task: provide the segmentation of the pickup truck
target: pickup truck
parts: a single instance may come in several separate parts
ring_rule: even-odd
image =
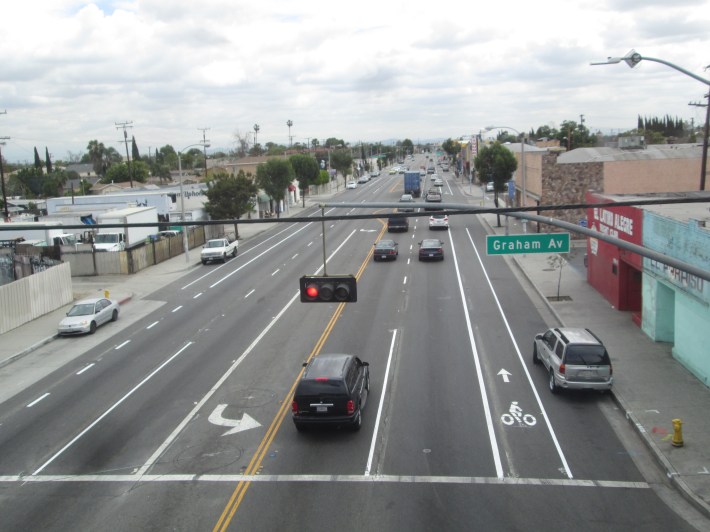
[[[202,264],[206,264],[209,262],[219,260],[226,263],[229,257],[236,257],[238,250],[238,242],[236,241],[230,242],[227,238],[209,239],[201,251],[201,258]]]

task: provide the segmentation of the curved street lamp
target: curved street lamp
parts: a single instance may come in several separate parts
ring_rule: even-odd
[[[183,240],[183,245],[186,263],[189,264],[189,256],[187,232],[187,226],[185,223],[185,209],[184,204],[183,181],[181,162],[182,153],[189,148],[200,146],[204,149],[211,147],[209,143],[204,142],[200,143],[192,144],[183,148],[177,152],[178,160],[179,180],[181,204],[181,216]]]
[[[521,164],[522,168],[521,173],[521,207],[527,207],[526,182],[525,146],[526,142],[525,134],[520,132],[514,128],[507,126],[489,126],[484,129],[488,131],[495,129],[508,129],[515,132],[517,134],[522,137],[521,148]],[[527,233],[527,220],[522,218],[523,232]]]
[[[710,86],[710,80],[701,77],[673,63],[661,59],[644,56],[632,49],[624,57],[608,57],[607,61],[590,63],[590,65],[599,65],[616,64],[624,61],[631,69],[643,60],[655,62],[663,64],[681,72],[698,81]],[[710,116],[710,102],[709,100],[706,115],[703,147],[702,154],[700,184],[700,191],[705,190],[708,146],[708,139]]]

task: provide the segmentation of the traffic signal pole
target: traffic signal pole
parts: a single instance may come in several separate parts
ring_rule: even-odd
[[[326,252],[326,240],[325,217],[325,206],[321,204],[322,226],[322,241],[323,263],[323,276],[327,276],[327,269],[326,263],[327,265]]]

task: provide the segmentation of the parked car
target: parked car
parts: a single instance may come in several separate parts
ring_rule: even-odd
[[[449,223],[448,216],[444,213],[438,213],[432,214],[429,218],[429,229],[440,229],[449,230]]]
[[[485,188],[486,192],[493,192],[494,190],[494,182],[492,181],[490,181],[486,183]]]
[[[359,184],[363,184],[369,182],[370,178],[368,174],[364,174],[358,178],[357,183]]]
[[[350,354],[320,354],[306,364],[303,374],[296,387],[292,403],[292,417],[295,427],[300,431],[308,427],[329,425],[334,426],[345,426],[358,431],[362,423],[362,411],[366,404],[370,386],[369,364]]]
[[[419,261],[428,260],[444,260],[443,241],[436,239],[424,239],[419,244],[419,256],[418,254]]]
[[[373,261],[385,260],[396,260],[398,256],[398,243],[390,239],[382,239],[374,244]]]
[[[561,389],[590,389],[603,391],[611,389],[613,382],[613,374],[611,361],[606,349],[602,342],[591,330],[583,328],[553,328],[535,336],[533,351],[533,363],[537,364],[542,363],[548,372],[548,382],[550,391],[555,394]]]
[[[71,309],[67,312],[66,317],[61,320],[58,327],[58,335],[93,334],[99,326],[110,321],[117,321],[119,314],[119,302],[105,298],[91,298],[79,301],[73,305]]]
[[[356,189],[357,187],[357,182],[355,181],[348,181],[346,185],[346,189]]]

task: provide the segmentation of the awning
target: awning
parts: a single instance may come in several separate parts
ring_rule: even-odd
[[[292,184],[291,183],[288,187],[288,189],[291,193],[292,192],[296,191],[296,186]]]
[[[267,194],[263,192],[260,192],[257,194],[258,202],[263,203],[267,203],[271,201],[271,197]]]

